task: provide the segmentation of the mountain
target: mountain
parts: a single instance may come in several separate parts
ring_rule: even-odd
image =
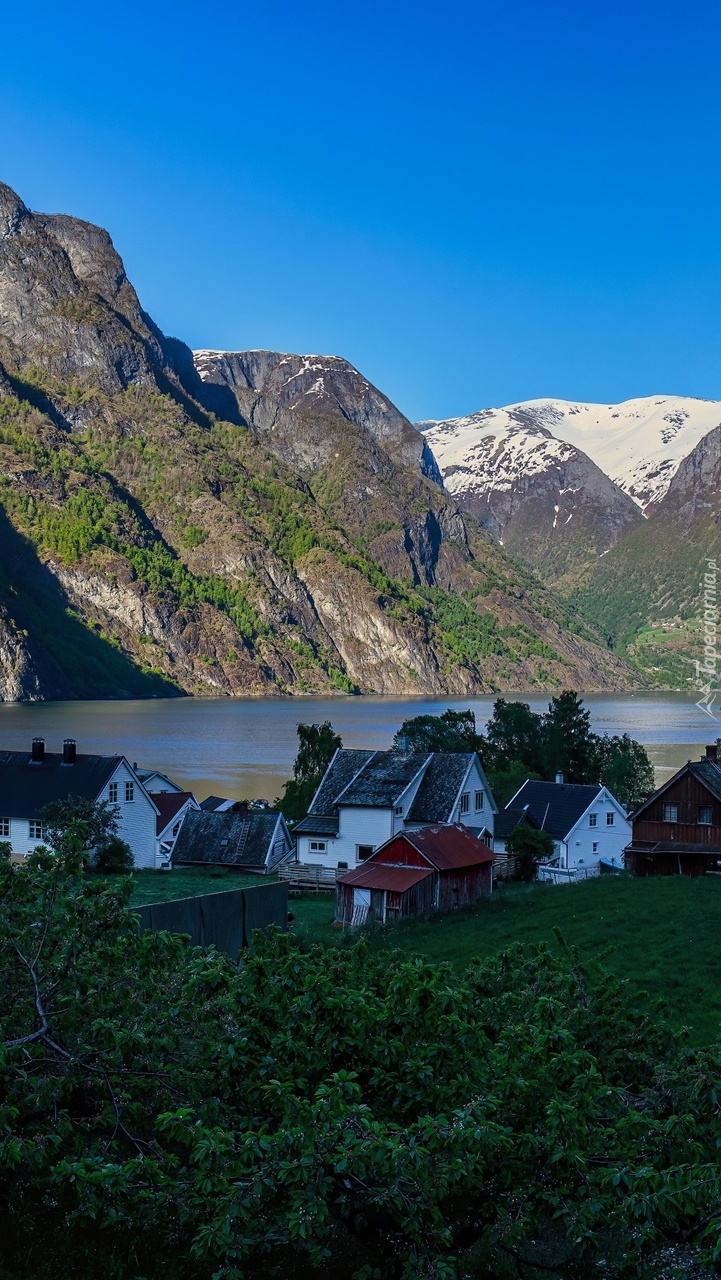
[[[716,570],[711,561],[721,565],[721,426],[717,426],[700,440],[678,466],[662,499],[648,508],[648,517],[605,557],[558,584],[571,602],[602,630],[616,650],[631,659],[649,680],[695,689],[696,662],[704,662],[704,574],[710,571],[715,585]],[[714,591],[707,602],[713,611],[718,600]],[[709,675],[713,686],[719,683],[717,669]]]
[[[72,217],[32,213],[9,188],[0,186],[0,698],[136,696],[175,693],[221,695],[364,691],[388,694],[466,693],[531,686],[624,687],[634,675],[564,603],[516,565],[441,487],[424,439],[385,397],[344,360],[260,352],[192,354],[185,344],[162,334],[142,308],[107,232]]]
[[[550,583],[606,552],[644,519],[636,503],[581,450],[556,436],[522,406],[501,410],[487,410],[462,418],[420,424],[442,472],[446,488],[501,544]]]

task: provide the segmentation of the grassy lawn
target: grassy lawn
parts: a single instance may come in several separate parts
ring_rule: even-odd
[[[228,869],[217,869],[211,870],[188,868],[175,868],[169,873],[153,870],[133,872],[133,879],[136,886],[131,899],[132,907],[158,902],[262,884],[275,881],[275,876],[266,877],[242,873]]]
[[[706,1044],[719,1037],[721,1030],[721,881],[707,877],[695,880],[678,877],[639,879],[609,876],[571,886],[519,886],[497,891],[488,902],[468,911],[373,930],[370,935],[373,946],[404,948],[464,968],[474,956],[486,957],[512,942],[555,941],[554,926],[566,940],[590,955],[604,954],[604,965],[616,975],[629,980],[641,1003],[662,997],[674,1024],[691,1028],[693,1044]],[[332,927],[333,902],[330,894],[321,893],[290,898],[296,934],[306,941],[343,945],[349,934]]]

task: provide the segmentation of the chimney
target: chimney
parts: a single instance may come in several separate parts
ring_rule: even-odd
[[[32,763],[39,763],[43,762],[45,754],[45,739],[43,738],[37,737],[32,739],[31,756]]]
[[[73,765],[76,761],[76,741],[73,739],[65,739],[63,743],[63,765]]]
[[[555,777],[555,783],[558,785],[564,785],[564,775],[562,771],[557,771]]]
[[[715,743],[706,745],[705,752],[705,759],[715,763],[718,761],[718,745]]]

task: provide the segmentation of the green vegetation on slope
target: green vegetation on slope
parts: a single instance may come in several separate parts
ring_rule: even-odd
[[[489,958],[511,943],[552,943],[557,929],[568,944],[579,946],[586,955],[602,955],[605,966],[617,977],[629,980],[640,1009],[650,1009],[650,1001],[662,999],[676,1028],[690,1027],[692,1044],[708,1044],[718,1039],[721,1032],[721,974],[718,957],[718,933],[721,914],[721,883],[710,876],[694,880],[681,877],[635,879],[624,875],[609,876],[568,886],[515,886],[495,891],[490,899],[474,909],[368,931],[369,945],[384,949],[401,948],[436,961],[447,960],[460,972],[475,958]],[[317,894],[290,899],[295,931],[303,941],[348,946],[349,935],[332,927],[333,909],[331,895]]]

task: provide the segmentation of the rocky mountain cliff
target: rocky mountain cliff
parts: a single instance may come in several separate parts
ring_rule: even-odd
[[[486,410],[468,417],[420,424],[442,471],[447,490],[509,551],[551,583],[569,572],[605,554],[644,518],[636,504],[581,450],[555,436],[521,408],[501,411]]]
[[[343,360],[261,352],[192,354],[181,342],[164,337],[143,310],[107,233],[72,217],[32,214],[11,190],[0,185],[0,698],[123,696],[179,692],[210,695],[354,691],[394,694],[451,693],[558,684],[587,688],[627,685],[634,677],[575,615],[509,559],[441,487],[423,439],[384,396]]]

